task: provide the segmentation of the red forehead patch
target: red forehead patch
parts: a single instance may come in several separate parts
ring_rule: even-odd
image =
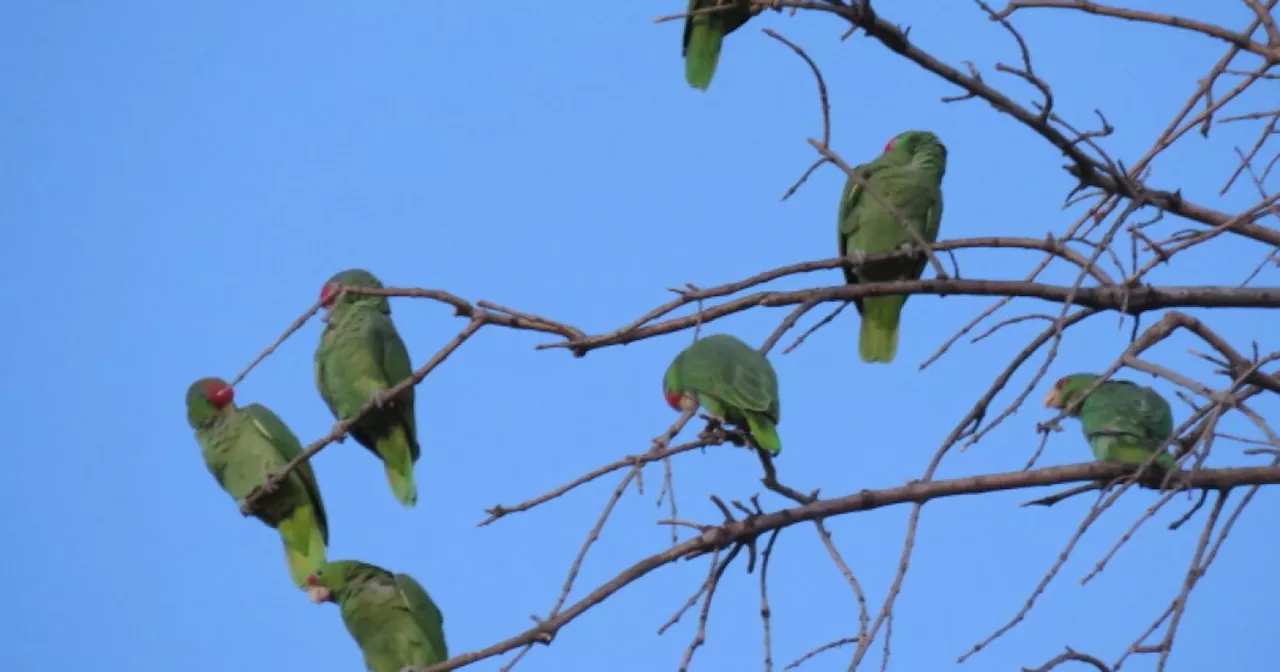
[[[888,153],[893,149],[897,142],[898,138],[896,137],[887,142],[883,152]]]
[[[669,406],[675,410],[679,411],[683,410],[681,406],[682,394],[675,392],[664,392],[665,398]]]
[[[313,586],[317,585],[318,581],[317,577],[315,575],[307,576],[306,583],[309,585]]]
[[[206,384],[204,388],[206,398],[212,403],[217,406],[223,406],[231,402],[234,397],[234,391],[230,386],[223,383],[219,383],[212,382]]]
[[[320,300],[322,305],[327,306],[331,305],[336,295],[338,285],[331,283],[326,283],[322,288],[320,295]]]

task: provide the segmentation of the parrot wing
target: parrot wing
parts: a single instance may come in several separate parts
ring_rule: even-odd
[[[408,606],[417,625],[427,639],[435,658],[432,662],[440,662],[449,658],[443,628],[443,615],[434,602],[418,582],[406,574],[395,574],[395,583],[403,599]]]
[[[328,341],[332,336],[330,332],[331,326],[327,326],[314,357],[314,372],[317,389],[326,405],[335,417],[341,417],[332,392],[327,385],[324,366],[324,361],[328,356],[328,351],[332,346]]]
[[[866,191],[862,184],[851,178],[847,178],[842,194],[838,210],[838,252],[841,257],[847,256],[849,239],[865,225],[858,213],[859,207]],[[886,162],[879,160],[856,166],[853,171],[869,182],[871,178],[891,165]],[[842,268],[847,284],[856,284],[858,279],[853,269]],[[861,312],[861,299],[854,301]]]
[[[270,409],[258,403],[252,403],[239,409],[251,418],[253,427],[268,440],[286,463],[292,460],[302,453],[301,443],[285,423]],[[316,520],[324,536],[324,542],[328,544],[328,534],[327,519],[314,471],[309,462],[303,462],[293,471],[299,477],[314,508]]]
[[[682,377],[685,385],[689,388],[710,394],[729,406],[765,413],[777,421],[777,399],[773,392],[776,388],[776,378],[773,371],[766,367],[761,367],[744,357],[745,353],[721,352],[710,353],[713,357],[697,357],[686,360]],[[759,354],[752,350],[750,354]]]
[[[370,318],[363,322],[362,335],[373,354],[373,360],[377,362],[388,387],[393,386],[412,375],[413,370],[407,349],[390,318],[383,313],[371,313]],[[410,436],[416,436],[416,421],[414,410],[415,390],[414,386],[409,386],[391,402],[396,416],[405,426]],[[411,458],[416,461],[419,457],[420,449],[416,441],[410,441]]]

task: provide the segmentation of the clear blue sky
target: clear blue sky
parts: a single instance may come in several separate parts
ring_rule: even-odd
[[[807,46],[830,82],[835,146],[852,164],[873,155],[900,130],[933,128],[951,150],[942,236],[1041,235],[1072,220],[1058,205],[1071,184],[1055,151],[981,102],[938,103],[958,91],[861,36],[837,42],[844,26],[831,17],[770,15],[730,38],[710,93],[693,92],[682,79],[679,23],[651,24],[683,3],[311,3],[31,2],[0,2],[0,222],[11,289],[4,294],[6,449],[0,453],[0,538],[5,539],[9,623],[0,668],[126,670],[351,672],[362,665],[334,606],[314,607],[289,586],[276,535],[238,512],[206,471],[184,416],[182,392],[197,376],[233,375],[313,301],[324,279],[343,267],[367,266],[389,284],[442,288],[605,331],[668,299],[667,286],[727,282],[769,267],[832,256],[839,171],[826,168],[786,204],[777,199],[814,156],[804,137],[821,133],[813,81],[800,59],[756,30],[769,25]],[[564,351],[534,352],[546,336],[486,329],[419,388],[421,504],[406,512],[389,495],[379,464],[352,442],[323,451],[315,461],[332,525],[330,558],[357,558],[416,575],[444,609],[451,651],[470,652],[523,629],[553,604],[571,560],[618,477],[609,477],[541,509],[476,529],[485,507],[524,500],[646,445],[674,417],[660,396],[659,376],[688,333],[572,358]],[[1034,334],[1031,324],[957,351],[922,374],[914,366],[989,300],[921,297],[907,304],[899,360],[887,368],[858,363],[852,310],[777,365],[785,398],[783,479],[835,495],[918,478],[929,456],[1012,351]],[[949,669],[955,658],[1015,612],[1089,506],[1081,499],[1046,511],[1016,508],[1040,491],[948,500],[928,505],[895,625],[894,670]],[[1101,106],[1119,131],[1106,147],[1133,163],[1223,49],[1206,38],[1058,12],[1017,16],[1065,116],[1082,124]],[[1186,505],[1170,507],[1085,588],[1076,583],[1155,496],[1135,491],[1097,525],[1027,622],[964,667],[990,671],[1037,665],[1069,645],[1113,660],[1177,592],[1197,530],[1162,530]],[[1262,669],[1269,664],[1274,574],[1278,497],[1263,492],[1194,596],[1171,670]],[[519,670],[673,670],[693,634],[694,617],[659,638],[653,632],[704,579],[705,560],[659,571],[588,614],[520,664]],[[856,629],[854,603],[809,526],[784,531],[773,561],[774,658],[778,665]],[[912,26],[911,38],[953,64],[969,58],[1022,101],[1032,89],[991,71],[995,61],[1017,63],[1015,44],[968,2],[885,4],[885,18]],[[268,403],[306,442],[327,432],[333,421],[313,387],[311,358],[321,325],[312,322],[244,381],[238,400]],[[1234,161],[1229,145],[1253,142],[1253,126],[1189,138],[1158,165],[1152,181],[1224,210],[1253,202],[1248,188],[1216,196]],[[725,578],[695,670],[758,670],[761,650],[756,579],[737,567]],[[652,468],[643,497],[628,493],[581,574],[573,599],[669,541],[654,504],[660,468]],[[878,605],[897,565],[907,507],[834,520],[836,540]],[[682,517],[715,521],[707,493],[742,499],[759,490],[757,462],[743,451],[719,450],[678,460],[677,487]],[[942,477],[1020,468],[1034,447],[1046,382],[1000,432],[943,464]],[[416,362],[422,362],[464,324],[438,304],[397,298],[393,314]],[[1219,258],[1195,253],[1155,277],[1165,283],[1237,283],[1266,250],[1224,241]],[[1049,376],[1104,367],[1129,334],[1108,317],[1077,329]],[[1040,256],[1012,251],[960,254],[965,275],[1020,279]],[[1241,348],[1280,327],[1275,316],[1216,310],[1207,317]],[[713,325],[758,344],[786,312],[760,309]],[[1089,459],[1076,423],[1052,440],[1045,465]],[[1181,341],[1160,348],[1159,361],[1210,379]],[[1213,464],[1259,464],[1220,442]],[[1144,4],[1215,19],[1195,1]],[[847,651],[811,662],[808,670],[845,669]],[[832,271],[778,285],[838,284]],[[1243,9],[1223,2],[1231,26],[1247,22]]]

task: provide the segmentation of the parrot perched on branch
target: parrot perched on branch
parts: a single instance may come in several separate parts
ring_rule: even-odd
[[[288,462],[302,453],[302,445],[281,419],[265,406],[256,403],[237,408],[234,402],[234,391],[224,380],[210,377],[198,380],[188,388],[186,400],[189,423],[195,431],[206,465],[223,489],[240,503],[258,490],[271,475],[283,469]],[[302,462],[277,486],[256,502],[252,515],[279,532],[283,542],[287,564],[294,584],[305,590],[307,577],[325,562],[328,533],[326,514],[314,472],[309,462]]]
[[[701,406],[711,415],[723,421],[747,428],[754,443],[776,457],[782,448],[776,429],[780,416],[778,383],[774,369],[765,356],[736,337],[723,334],[715,334],[699,339],[676,356],[664,374],[663,389],[667,403],[675,410],[683,412]]]
[[[1160,453],[1153,464],[1164,470],[1175,468],[1174,456],[1164,450],[1173,433],[1174,427],[1170,404],[1152,388],[1128,381],[1108,380],[1083,398],[1083,403],[1069,414],[1080,419],[1083,432],[1096,460],[1142,465],[1153,453]],[[1045,400],[1045,407],[1061,409],[1080,399],[1099,376],[1081,373],[1063,377],[1057,381]]]
[[[336,301],[340,284],[382,289],[382,283],[365,269],[349,269],[336,274],[327,281],[321,291],[321,301],[329,310],[324,331],[314,357],[316,382],[320,394],[338,421],[352,417],[366,403],[373,400],[377,406],[352,426],[350,432],[356,441],[381,459],[393,493],[404,507],[414,507],[418,499],[413,467],[420,456],[414,408],[415,390],[411,385],[393,399],[385,397],[388,390],[412,374],[409,354],[390,317],[390,305],[387,297],[345,293]]]
[[[943,207],[941,183],[946,167],[947,151],[936,135],[927,131],[907,131],[892,139],[878,158],[853,169],[869,183],[871,189],[901,214],[903,223],[852,177],[846,181],[838,211],[838,255],[859,261],[870,255],[890,252],[917,245],[915,238],[902,224],[910,225],[926,242],[933,243],[938,237]],[[897,352],[900,316],[908,295],[881,295],[853,300],[861,316],[859,355],[864,362],[892,362]],[[847,284],[921,278],[927,262],[926,257],[918,256],[873,267],[843,270]]]
[[[734,0],[689,0],[687,12],[710,9],[719,6],[725,7],[719,11],[686,15],[682,40],[682,56],[685,60],[686,81],[693,87],[703,91],[707,90],[716,71],[723,40],[726,36],[739,28],[764,8],[759,6],[753,7],[744,2],[740,3]]]
[[[417,581],[405,574],[395,574],[374,565],[351,560],[328,562],[307,579],[309,597],[314,603],[337,602],[344,624],[361,649],[368,672],[406,672],[447,660],[448,652],[443,629],[443,615],[427,593]]]

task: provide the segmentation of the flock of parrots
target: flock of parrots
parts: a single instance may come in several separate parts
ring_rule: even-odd
[[[310,464],[305,461],[269,490],[268,481],[303,451],[298,438],[279,417],[262,404],[235,405],[233,388],[222,378],[208,377],[190,384],[186,398],[188,417],[208,468],[222,488],[240,504],[257,492],[251,515],[279,532],[291,580],[316,603],[337,602],[346,627],[362,651],[369,672],[407,672],[448,659],[441,611],[414,578],[355,560],[327,561],[328,524],[317,478]],[[343,286],[382,288],[382,283],[366,269],[349,269],[333,275],[320,290],[326,325],[314,355],[314,377],[319,394],[337,420],[349,419],[371,400],[375,405],[350,428],[350,436],[382,461],[392,493],[405,508],[417,503],[414,467],[421,453],[416,430],[414,386],[389,399],[386,392],[413,372],[409,354],[392,321],[388,298],[340,291]],[[838,208],[838,253],[856,260],[913,245],[916,235],[931,243],[937,240],[942,212],[941,183],[948,153],[934,133],[909,130],[892,139],[879,157],[854,169],[875,193],[871,195],[852,177],[846,182]],[[676,356],[664,374],[663,390],[667,403],[678,412],[703,408],[710,416],[741,428],[754,446],[775,456],[782,452],[777,374],[765,356],[733,335],[717,334],[698,339]],[[1060,409],[1079,404],[1069,414],[1079,419],[1095,459],[1140,464],[1157,452],[1156,466],[1172,469],[1175,459],[1163,449],[1174,430],[1170,406],[1156,391],[1129,381],[1107,381],[1096,387],[1097,375],[1075,374],[1057,380],[1044,405]],[[705,91],[714,75],[723,38],[754,14],[734,7],[721,13],[688,15],[683,36],[687,82]],[[890,363],[896,356],[899,318],[907,295],[885,295],[854,300],[861,318],[859,350],[863,362]],[[920,278],[926,262],[918,257],[892,265],[878,264],[876,272],[844,268],[847,284]],[[690,11],[712,7],[723,0],[689,0]]]

